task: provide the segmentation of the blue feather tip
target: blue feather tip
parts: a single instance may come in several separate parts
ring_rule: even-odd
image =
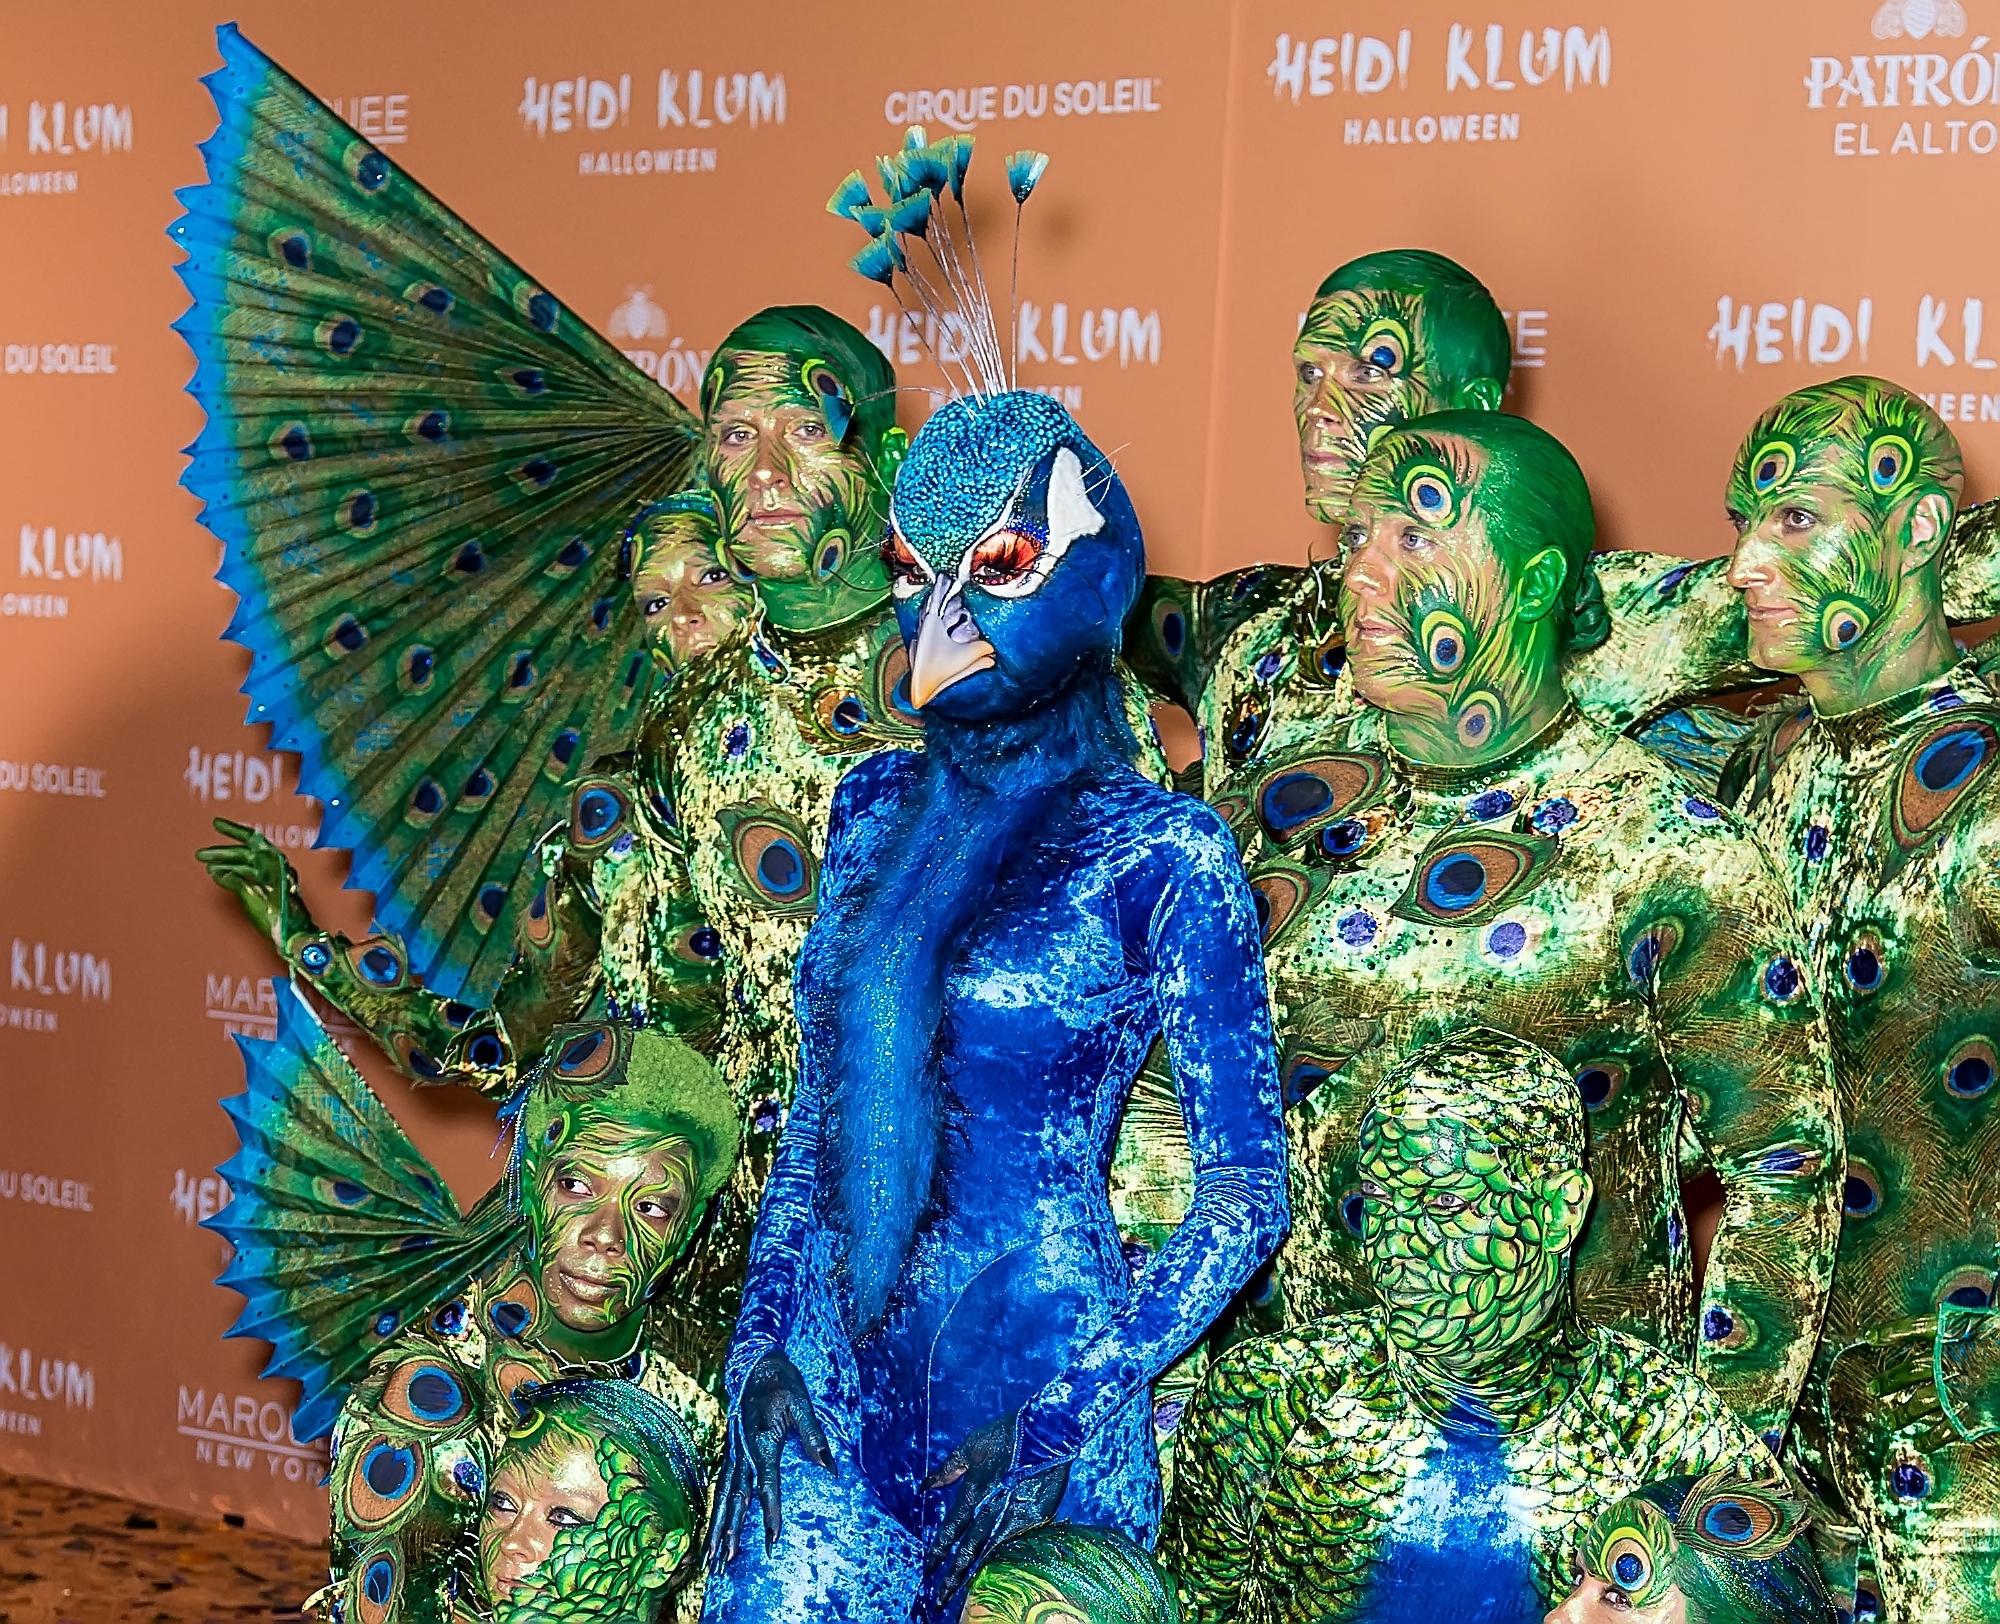
[[[1006,164],[1008,185],[1018,205],[1024,205],[1047,169],[1050,160],[1048,154],[1031,150],[1021,150],[1007,155]]]

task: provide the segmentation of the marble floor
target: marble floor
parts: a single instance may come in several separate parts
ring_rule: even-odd
[[[146,1507],[49,1483],[0,1476],[0,1624],[207,1624],[211,1621],[297,1620],[298,1602],[325,1581],[324,1549],[214,1520]]]

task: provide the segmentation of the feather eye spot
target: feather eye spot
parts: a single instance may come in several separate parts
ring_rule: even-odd
[[[537,677],[537,670],[529,653],[519,651],[513,658],[508,675],[508,687],[512,690],[525,690],[533,685]]]
[[[400,1324],[399,1316],[392,1310],[384,1310],[376,1316],[372,1324],[373,1333],[379,1338],[385,1339],[395,1334]]]
[[[291,268],[298,270],[307,270],[311,263],[311,249],[309,240],[303,232],[294,230],[282,233],[278,238],[276,246],[280,255]]]
[[[330,634],[330,643],[340,651],[350,653],[359,650],[367,640],[366,630],[352,614],[343,616],[337,621]]]
[[[460,796],[460,805],[464,808],[472,808],[481,805],[491,797],[496,787],[494,775],[483,766],[476,769],[467,779]]]
[[[593,630],[598,633],[602,633],[608,629],[615,613],[615,602],[608,598],[600,598],[593,605],[590,618]]]
[[[363,535],[370,533],[376,526],[378,505],[373,493],[366,491],[359,491],[350,496],[345,506],[344,515],[346,526],[352,532]]]
[[[340,316],[324,325],[322,341],[325,348],[336,357],[344,357],[352,353],[360,341],[361,331],[359,324],[352,317]]]
[[[1948,1053],[1944,1067],[1945,1086],[1950,1094],[1962,1099],[1977,1099],[1991,1090],[2000,1062],[1993,1043],[1984,1037],[1973,1037],[1960,1042]]]
[[[436,667],[435,651],[426,645],[416,645],[406,651],[404,666],[404,685],[407,692],[420,693],[430,686]]]
[[[493,1304],[489,1311],[489,1319],[494,1328],[507,1338],[518,1338],[528,1327],[531,1320],[531,1313],[524,1305],[511,1301],[503,1300]]]
[[[399,956],[385,944],[377,943],[365,947],[358,956],[357,966],[365,980],[378,987],[393,987],[403,979],[404,965]]]
[[[470,1062],[476,1069],[489,1070],[499,1067],[506,1058],[504,1046],[496,1034],[485,1032],[476,1036],[468,1046],[467,1055]]]
[[[591,550],[587,543],[580,537],[573,537],[557,554],[556,563],[567,571],[572,571],[580,567],[589,559]]]
[[[536,291],[527,299],[527,313],[529,321],[540,330],[546,332],[552,331],[556,326],[559,308],[555,300],[545,292]]]
[[[532,397],[540,396],[547,387],[544,373],[538,368],[517,368],[511,374],[511,381],[523,394]]]
[[[470,575],[479,573],[485,568],[486,560],[483,549],[478,542],[468,541],[460,548],[453,561],[453,567],[458,573]]]
[[[445,314],[452,308],[454,301],[452,294],[446,289],[434,283],[423,288],[416,296],[416,302],[435,314]]]
[[[498,883],[488,883],[480,888],[475,899],[475,920],[483,920],[488,927],[496,921],[506,902],[506,888]]]
[[[356,164],[355,173],[357,181],[364,189],[372,192],[380,189],[389,176],[389,162],[378,152],[369,151],[363,154]]]
[[[345,1206],[357,1206],[366,1199],[367,1192],[363,1186],[351,1180],[335,1179],[331,1186],[331,1192],[335,1200]]]
[[[308,460],[314,455],[314,447],[309,431],[303,423],[292,422],[284,425],[274,433],[270,442],[272,453],[275,458],[296,462]]]
[[[554,480],[558,471],[557,464],[546,456],[537,456],[523,464],[520,471],[523,478],[536,489],[544,489]]]

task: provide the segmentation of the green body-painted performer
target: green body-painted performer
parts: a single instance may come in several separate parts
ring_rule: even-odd
[[[1579,1305],[1587,1316],[1685,1357],[1775,1447],[1804,1378],[1832,1265],[1839,1206],[1840,1132],[1823,1039],[1782,884],[1765,855],[1725,810],[1689,789],[1652,753],[1578,715],[1560,679],[1565,649],[1602,632],[1602,609],[1585,563],[1593,535],[1589,490],[1569,453],[1532,423],[1498,413],[1449,412],[1380,436],[1355,487],[1340,603],[1360,710],[1343,724],[1296,727],[1275,737],[1242,795],[1219,804],[1249,850],[1252,885],[1261,897],[1292,1144],[1293,1230],[1275,1265],[1275,1300],[1252,1309],[1261,1323],[1297,1326],[1365,1300],[1354,1133],[1375,1081],[1423,1040],[1472,1022],[1530,1037],[1562,1057],[1587,1105],[1597,1202],[1577,1255]],[[1684,1132],[1722,1177],[1726,1201],[1699,1304],[1678,1187]]]
[[[496,1454],[479,1528],[479,1567],[494,1624],[656,1624],[671,1616],[694,1617],[683,1601],[700,1565],[694,1556],[703,1515],[703,1473],[673,1412],[630,1383],[572,1378],[520,1394],[521,1413]]]
[[[1706,1385],[1661,1351],[1576,1315],[1570,1265],[1593,1189],[1585,1164],[1583,1110],[1567,1066],[1523,1040],[1475,1028],[1416,1052],[1382,1079],[1358,1125],[1366,1261],[1380,1304],[1236,1346],[1213,1367],[1181,1433],[1180,1473],[1162,1549],[1190,1621],[1271,1624],[1385,1624],[1411,1617],[1533,1624],[1566,1592],[1585,1519],[1606,1503],[1657,1477],[1768,1461],[1761,1444]]]
[[[1057,1523],[1034,1528],[1003,1543],[970,1582],[958,1624],[1181,1624],[1173,1584],[1150,1553],[1110,1530]]]
[[[273,1344],[269,1372],[302,1382],[293,1431],[304,1439],[324,1434],[339,1408],[330,1491],[336,1592],[369,1624],[443,1619],[469,1563],[471,1522],[520,1389],[577,1372],[626,1378],[670,1410],[704,1459],[719,1455],[721,1410],[706,1391],[657,1350],[656,1301],[735,1161],[740,1130],[731,1099],[704,1058],[674,1038],[609,1023],[561,1027],[513,1105],[514,1155],[508,1179],[462,1216],[442,1184],[296,994],[282,989],[277,1037],[244,1044],[248,1092],[229,1106],[243,1145],[224,1169],[234,1198],[210,1223],[236,1250],[223,1281],[247,1300],[233,1333]]]
[[[1767,714],[1724,784],[1786,872],[1825,996],[1850,1153],[1839,1265],[1799,1436],[1820,1492],[1871,1548],[1886,1618],[2000,1619],[2000,1438],[1991,1434],[1993,1277],[2000,1254],[2000,1119],[1992,1110],[2000,1047],[2000,694],[1950,640],[1941,588],[1961,487],[1960,451],[1948,428],[1915,396],[1875,378],[1846,378],[1788,395],[1762,417],[1745,441],[1729,482],[1729,508],[1740,533],[1729,575],[1747,602],[1753,658],[1770,671],[1797,676],[1806,693]],[[1829,1566],[1837,1596],[1849,1580]]]
[[[1577,1582],[1565,1600],[1549,1612],[1543,1624],[1835,1624],[1835,1615],[1805,1541],[1806,1509],[1780,1478],[1750,1480],[1724,1467],[1698,1478],[1679,1476],[1649,1484],[1596,1515],[1577,1546]]]
[[[1366,254],[1334,270],[1318,288],[1293,350],[1294,408],[1308,512],[1323,525],[1341,526],[1355,477],[1375,436],[1427,411],[1498,408],[1511,370],[1511,339],[1498,304],[1476,277],[1446,257],[1419,249]],[[1228,793],[1267,758],[1269,741],[1304,720],[1323,724],[1351,710],[1352,694],[1340,678],[1345,653],[1335,605],[1341,562],[1337,549],[1304,569],[1262,564],[1200,585],[1153,577],[1133,621],[1129,656],[1143,677],[1190,709],[1204,738],[1203,790],[1211,798]],[[1746,653],[1744,620],[1720,558],[1699,561],[1638,551],[1611,551],[1592,558],[1610,613],[1610,634],[1598,648],[1574,651],[1566,663],[1567,683],[1586,715],[1612,729],[1632,732],[1710,782],[1740,730],[1725,713],[1662,714],[1693,698],[1758,680]],[[2000,612],[2000,510],[1988,505],[1967,516],[1947,603],[1955,619],[1975,620]]]

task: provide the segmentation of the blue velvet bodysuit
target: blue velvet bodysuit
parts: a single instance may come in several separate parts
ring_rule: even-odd
[[[797,1096],[761,1209],[728,1375],[733,1401],[759,1358],[782,1349],[801,1372],[838,1461],[831,1475],[788,1447],[781,1472],[784,1535],[769,1555],[754,1536],[710,1587],[708,1618],[903,1620],[916,1593],[923,1546],[950,1498],[917,1487],[977,1425],[1019,1412],[1018,1473],[1069,1462],[1061,1519],[1114,1528],[1150,1546],[1157,1533],[1161,1494],[1148,1414],[1148,1385],[1198,1337],[1284,1233],[1284,1149],[1257,924],[1234,844],[1210,809],[1107,760],[1054,787],[962,931],[944,977],[936,1045],[946,1132],[928,1216],[909,1245],[881,1328],[856,1336],[842,1267],[845,1237],[824,1218],[832,1123],[843,1081],[825,1066],[840,1013],[840,959],[859,923],[844,902],[873,865],[908,863],[917,827],[954,805],[936,760],[892,751],[860,763],[842,783],[833,806],[818,915],[795,977],[803,1047]],[[1107,1160],[1131,1082],[1155,1036],[1165,1034],[1198,1176],[1185,1222],[1135,1277],[1121,1250],[1107,1198]]]

